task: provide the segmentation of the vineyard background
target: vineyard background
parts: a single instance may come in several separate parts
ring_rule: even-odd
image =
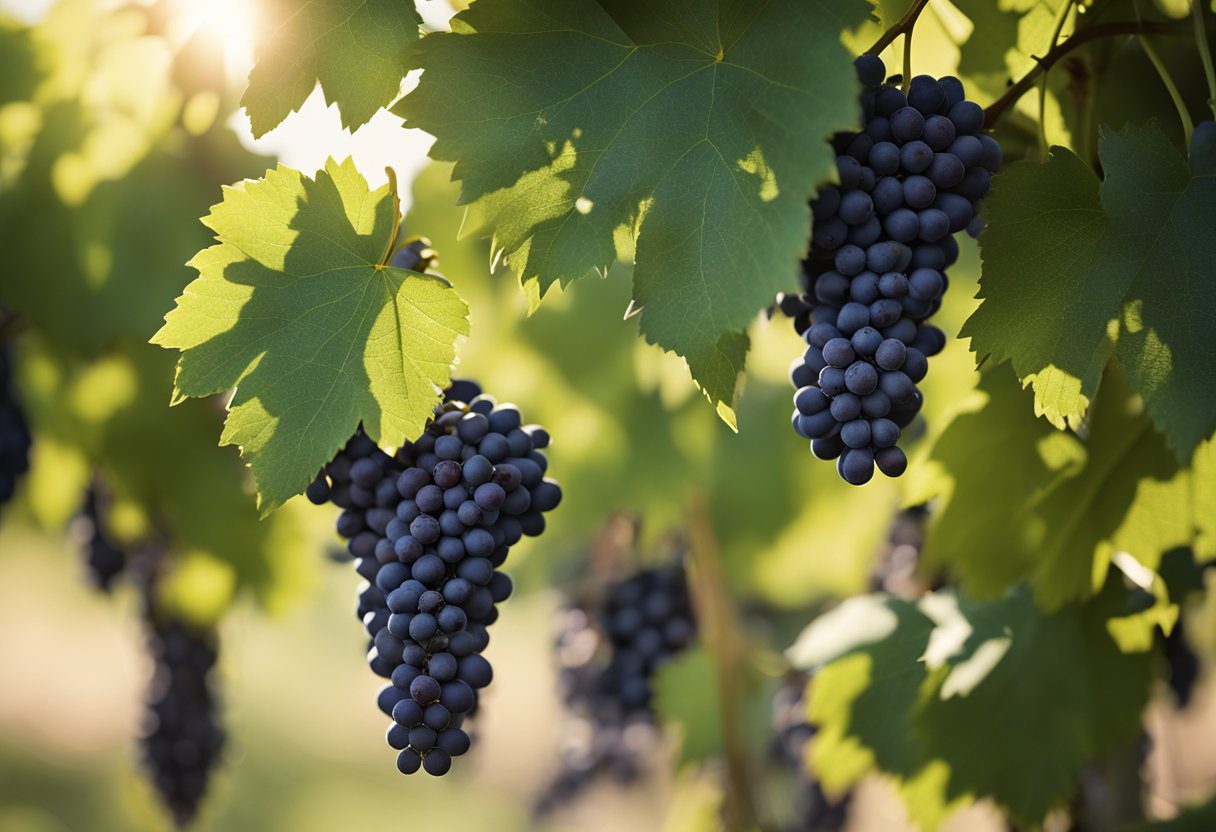
[[[201,622],[219,622],[221,695],[229,745],[197,828],[223,830],[321,830],[399,826],[404,805],[414,825],[532,830],[531,803],[555,771],[562,726],[550,649],[561,587],[579,584],[581,565],[612,511],[644,517],[640,550],[657,561],[698,505],[751,635],[775,654],[834,601],[864,592],[894,514],[909,495],[930,491],[939,472],[928,462],[929,449],[957,414],[977,407],[975,358],[955,335],[977,306],[978,246],[966,237],[938,323],[952,337],[923,384],[927,432],[909,453],[912,463],[903,482],[878,478],[863,489],[844,488],[830,465],[814,463],[789,431],[788,360],[805,346],[781,316],[755,324],[737,435],[702,400],[679,359],[639,340],[637,320],[620,321],[631,297],[626,268],[553,294],[533,315],[510,274],[489,275],[489,242],[456,236],[461,220],[450,166],[426,160],[427,138],[383,111],[351,139],[316,91],[303,111],[257,142],[242,119],[229,119],[252,57],[239,33],[241,0],[227,0],[175,54],[171,87],[182,91],[182,118],[158,135],[131,169],[138,204],[133,226],[106,240],[108,258],[126,268],[124,291],[143,296],[124,306],[116,331],[105,330],[110,307],[51,296],[78,288],[56,270],[54,229],[25,242],[6,236],[10,275],[31,276],[23,298],[46,292],[43,324],[89,356],[68,358],[45,334],[30,335],[18,348],[19,373],[38,430],[31,474],[0,526],[0,832],[160,830],[166,823],[131,751],[149,675],[133,592],[106,597],[87,587],[73,520],[91,476],[88,454],[67,440],[70,432],[132,440],[114,415],[168,404],[172,359],[145,342],[190,276],[184,261],[209,240],[198,219],[219,197],[221,184],[260,174],[276,160],[311,174],[330,156],[351,158],[374,187],[384,181],[384,165],[395,167],[407,205],[405,233],[427,235],[439,253],[439,265],[470,305],[471,330],[454,376],[476,378],[546,427],[556,439],[551,458],[567,497],[545,537],[521,544],[510,565],[519,592],[509,601],[488,652],[497,672],[470,760],[444,779],[399,777],[384,756],[383,717],[370,703],[377,685],[366,671],[363,634],[352,623],[354,576],[339,560],[332,515],[295,499],[269,521],[254,545],[240,521],[226,551],[201,531],[178,553],[168,592],[181,609]],[[667,753],[629,793],[607,783],[553,820],[552,829],[700,831],[717,827],[718,763],[701,764],[720,739],[693,707],[678,712]],[[1188,710],[1179,713],[1160,681],[1143,722],[1152,744],[1145,767],[1147,812],[1160,820],[1209,797],[1216,782],[1216,685],[1205,675]],[[195,402],[171,411],[136,467],[154,484],[197,476],[193,460],[154,453],[203,421],[211,432],[185,452],[214,454],[195,497],[221,496],[213,514],[185,518],[185,527],[227,522],[234,502],[251,514],[252,492],[221,492],[238,479],[236,449],[212,447],[220,424],[213,403]],[[860,787],[849,830],[903,829],[908,815],[890,784],[873,774]],[[952,20],[928,13],[916,30],[917,71],[945,75],[959,64]],[[66,0],[44,30],[67,51],[96,11],[92,0]],[[997,810],[984,800],[950,818],[946,830],[1004,830]],[[1190,620],[1198,651],[1216,656],[1216,593]],[[671,677],[671,695],[683,705],[696,698],[702,680],[694,655]],[[0,12],[31,23],[46,19],[48,1],[0,0]],[[418,4],[429,26],[442,27],[451,7],[435,0]],[[864,45],[880,30],[876,23],[850,36]],[[1063,129],[1056,113],[1045,127],[1049,138]],[[11,97],[0,71],[0,113]],[[1162,95],[1151,115],[1172,117]],[[173,1],[154,6],[173,20]],[[98,91],[82,83],[82,101]],[[74,310],[58,320],[57,303]]]

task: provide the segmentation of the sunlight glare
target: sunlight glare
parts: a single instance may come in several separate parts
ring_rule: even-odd
[[[250,0],[173,0],[174,19],[185,33],[192,34],[197,31],[202,31],[222,49],[227,77],[232,80],[244,80],[254,63],[254,41],[258,28],[258,3]]]

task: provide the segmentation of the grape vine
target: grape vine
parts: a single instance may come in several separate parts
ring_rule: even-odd
[[[555,481],[546,477],[549,434],[538,425],[525,425],[514,405],[498,404],[471,381],[454,381],[422,437],[403,443],[391,457],[360,431],[306,490],[309,500],[318,505],[331,502],[343,509],[335,525],[355,559],[356,572],[367,581],[360,592],[357,613],[370,639],[368,661],[373,672],[392,681],[379,694],[378,707],[393,720],[387,732],[387,743],[398,752],[397,767],[404,775],[422,770],[439,777],[471,746],[463,721],[477,710],[479,693],[492,680],[492,668],[483,655],[489,641],[488,627],[498,619],[498,605],[509,597],[514,586],[502,568],[511,547],[525,535],[536,536],[545,531],[544,513],[557,507],[563,494]]]
[[[967,98],[958,78],[912,77],[906,96],[895,83],[884,83],[887,69],[879,57],[866,54],[854,63],[865,90],[861,96],[864,130],[833,137],[839,185],[822,188],[813,201],[812,245],[803,264],[803,294],[779,298],[808,347],[790,368],[795,389],[793,427],[820,460],[837,460],[837,473],[847,483],[860,486],[871,480],[875,466],[887,476],[898,477],[907,469],[907,456],[897,443],[924,403],[917,384],[928,372],[928,358],[939,353],[947,341],[944,332],[926,321],[938,310],[949,282],[944,270],[958,258],[958,246],[952,234],[965,230],[977,237],[983,226],[976,209],[1003,157],[998,142],[982,132],[985,111]]]

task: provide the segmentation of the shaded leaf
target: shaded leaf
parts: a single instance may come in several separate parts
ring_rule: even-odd
[[[453,20],[453,32],[427,36],[411,52],[412,66],[425,69],[420,85],[394,108],[409,124],[435,134],[434,158],[455,161],[471,231],[493,230],[495,244],[536,302],[555,284],[566,284],[635,252],[634,299],[644,307],[640,327],[647,340],[683,355],[706,395],[730,420],[747,341],[739,334],[779,290],[791,288],[810,232],[806,200],[816,183],[833,174],[831,148],[815,139],[856,124],[855,77],[839,34],[866,18],[865,3],[784,0],[763,4],[686,0],[669,8],[589,0],[482,0]]]
[[[996,369],[985,375],[979,388],[988,398],[980,410],[960,416],[941,434],[932,455],[944,474],[946,499],[926,543],[925,559],[952,569],[970,594],[993,598],[1023,579],[1030,579],[1039,602],[1051,607],[1092,594],[1101,584],[1113,553],[1124,550],[1152,570],[1165,552],[1179,546],[1197,544],[1211,529],[1211,493],[1191,469],[1182,469],[1153,428],[1138,398],[1129,392],[1120,373],[1110,370],[1089,418],[1087,435],[1082,439],[1069,432],[1058,432],[1033,415],[1026,403],[1031,394],[1019,390],[1007,370]],[[1206,445],[1195,456],[1195,464],[1206,471],[1210,451]]]
[[[1020,379],[1035,386],[1035,407],[1058,426],[1081,418],[1093,398],[1112,350],[1116,351],[1134,390],[1144,398],[1150,417],[1182,461],[1216,429],[1216,370],[1208,359],[1216,342],[1204,315],[1216,302],[1216,289],[1208,277],[1216,252],[1216,238],[1208,231],[1216,222],[1216,152],[1192,160],[1193,169],[1154,122],[1119,132],[1103,129],[1099,152],[1106,177],[1101,183],[1072,152],[1057,147],[1046,164],[1020,163],[996,178],[988,209],[991,221],[981,239],[984,261],[980,307],[963,329],[977,353],[1011,361]]]
[[[1107,633],[1107,621],[1123,612],[1127,592],[1113,579],[1103,594],[1083,604],[1070,604],[1051,614],[1040,609],[1025,586],[996,601],[977,603],[942,590],[915,603],[877,595],[849,602],[813,623],[791,656],[802,667],[826,660],[811,682],[810,716],[819,727],[810,762],[827,788],[846,788],[872,769],[894,776],[914,818],[924,829],[936,828],[942,817],[962,802],[988,796],[1006,809],[1016,821],[1033,825],[1072,794],[1084,766],[1091,760],[1139,737],[1139,714],[1147,700],[1152,680],[1152,653],[1124,654]],[[858,640],[854,634],[863,606],[889,624]],[[1009,777],[1009,771],[1033,772],[1035,776]],[[828,649],[806,651],[813,641]]]

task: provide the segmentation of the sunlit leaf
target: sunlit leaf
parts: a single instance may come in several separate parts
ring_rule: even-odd
[[[450,376],[457,336],[467,333],[467,307],[443,279],[387,266],[396,239],[399,208],[388,184],[372,192],[352,163],[331,162],[313,180],[285,167],[269,171],[264,179],[225,189],[225,198],[205,220],[220,243],[199,253],[191,263],[201,275],[187,287],[154,342],[182,351],[176,382],[177,396],[207,396],[235,386],[222,442],[239,445],[257,480],[261,505],[269,511],[300,491],[362,423],[373,438],[394,444],[420,434]]]
[[[241,101],[249,115],[255,137],[263,135],[300,108],[319,82],[327,101],[339,107],[343,126],[353,130],[369,121],[375,113],[397,96],[405,72],[406,48],[418,38],[420,21],[413,3],[400,0],[295,0],[284,4],[290,13],[264,44],[250,76],[248,86]]]

